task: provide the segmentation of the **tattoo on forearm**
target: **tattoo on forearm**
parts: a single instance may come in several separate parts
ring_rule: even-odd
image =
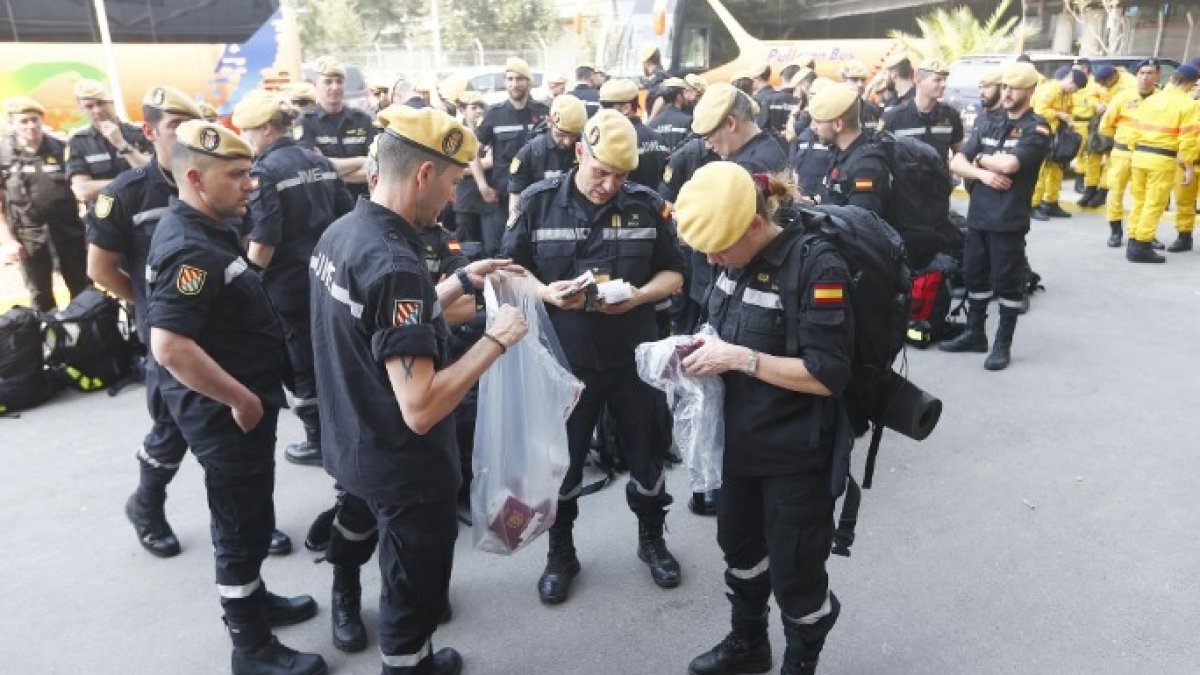
[[[416,357],[411,356],[401,357],[400,361],[405,373],[405,379],[409,381],[412,377],[412,370],[416,360]]]

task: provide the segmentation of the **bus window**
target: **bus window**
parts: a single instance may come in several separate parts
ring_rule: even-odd
[[[687,26],[680,31],[680,50],[677,69],[686,72],[709,70],[710,66],[708,43],[709,27]]]

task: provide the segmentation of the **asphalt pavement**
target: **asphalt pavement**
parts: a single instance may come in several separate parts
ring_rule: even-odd
[[[1195,407],[1200,394],[1200,252],[1172,255],[1167,265],[1133,265],[1104,244],[1108,228],[1101,214],[1096,212],[1035,225],[1029,239],[1030,259],[1046,285],[1017,326],[1011,369],[996,374],[983,370],[983,355],[907,350],[909,377],[945,402],[941,425],[923,444],[886,434],[874,488],[865,493],[853,557],[830,559],[832,585],[844,604],[841,618],[828,641],[819,672],[830,675],[1189,674],[1200,672],[1200,508]],[[6,548],[0,563],[0,675],[228,673],[230,643],[219,619],[201,471],[190,457],[172,485],[166,509],[185,551],[173,560],[154,559],[139,547],[121,509],[136,482],[135,452],[148,425],[140,386],[115,396],[67,394],[16,419],[0,419],[0,511]],[[668,519],[668,543],[682,562],[685,582],[675,590],[658,590],[635,555],[636,524],[624,503],[624,482],[582,500],[577,537],[583,571],[567,604],[549,609],[539,604],[534,587],[544,561],[545,539],[508,558],[473,550],[470,530],[461,529],[451,595],[455,619],[436,633],[434,646],[456,646],[472,675],[683,675],[691,658],[715,644],[729,628],[714,521],[686,512],[686,471],[674,469],[667,482],[678,501]],[[266,562],[263,579],[277,594],[313,593],[322,606],[316,619],[277,632],[286,645],[322,652],[335,674],[379,673],[375,625],[379,575],[373,564],[364,573],[365,618],[372,638],[368,651],[350,656],[334,650],[329,639],[330,568],[299,547],[312,516],[332,503],[331,481],[321,470],[283,462],[282,446],[303,437],[297,420],[281,416],[276,498],[279,527],[294,537],[298,551]],[[778,663],[784,644],[777,612],[772,610],[772,639]],[[1160,236],[1171,239],[1168,218]]]

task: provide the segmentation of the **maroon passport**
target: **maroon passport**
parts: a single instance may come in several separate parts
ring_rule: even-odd
[[[510,552],[515,551],[549,529],[555,520],[552,514],[550,501],[544,501],[535,508],[521,501],[510,493],[506,497],[500,508],[491,521],[489,528],[499,539]]]

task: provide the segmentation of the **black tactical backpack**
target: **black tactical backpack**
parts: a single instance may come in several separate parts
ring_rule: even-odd
[[[75,297],[68,306],[48,322],[47,336],[50,352],[47,360],[52,371],[64,383],[83,391],[93,391],[106,388],[114,390],[122,386],[132,373],[137,351],[136,346],[129,338],[129,321],[120,303],[114,298],[95,288],[88,288]]]
[[[901,236],[914,268],[924,268],[942,248],[940,230],[949,219],[949,201],[953,186],[946,159],[939,156],[932,146],[916,139],[884,131],[873,135],[871,142],[880,149],[892,177],[892,190],[883,218]]]
[[[48,399],[53,393],[52,382],[45,367],[42,325],[38,314],[29,308],[15,307],[0,316],[0,415],[34,407]]]

